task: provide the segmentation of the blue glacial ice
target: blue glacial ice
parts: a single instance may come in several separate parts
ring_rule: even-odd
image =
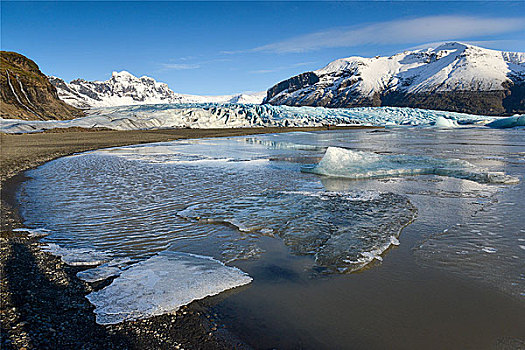
[[[329,147],[318,165],[302,167],[302,171],[326,176],[339,177],[357,180],[361,179],[380,178],[398,176],[427,175],[436,175],[453,177],[470,180],[482,183],[491,183],[510,184],[519,182],[518,178],[499,172],[489,172],[479,168],[466,161],[457,159],[442,159],[424,156],[398,155],[383,155],[371,152],[359,151],[336,147]]]
[[[156,105],[122,106],[91,109],[86,117],[62,121],[29,121],[10,119],[1,119],[0,131],[8,133],[36,132],[56,128],[79,127],[89,128],[100,127],[118,130],[160,129],[167,128],[223,128],[246,127],[297,127],[339,125],[344,126],[423,126],[454,127],[460,125],[483,125],[497,118],[491,117],[450,112],[398,107],[372,107],[350,108],[298,107],[263,105],[222,104],[162,104]]]
[[[525,126],[525,115],[520,115],[522,116],[517,115],[519,116],[513,116],[511,117],[498,119],[491,122],[486,125],[493,128],[501,128],[499,129],[508,128],[521,127]]]

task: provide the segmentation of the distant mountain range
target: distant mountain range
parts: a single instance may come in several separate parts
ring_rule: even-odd
[[[264,103],[278,105],[340,107],[385,106],[412,107],[491,115],[525,113],[525,53],[497,51],[452,41],[434,48],[407,51],[388,57],[377,56],[372,58],[354,57],[339,59],[316,71],[302,73],[279,83],[268,90]]]
[[[8,118],[43,120],[50,119],[69,119],[84,115],[81,109],[128,105],[178,103],[217,103],[264,104],[298,106],[319,106],[333,108],[368,107],[385,106],[418,108],[486,115],[505,115],[525,113],[525,53],[497,51],[457,42],[451,42],[432,48],[407,51],[388,57],[377,56],[372,58],[354,57],[339,59],[318,70],[303,73],[278,83],[266,92],[218,96],[187,95],[173,92],[167,85],[147,76],[137,77],[125,71],[113,73],[110,79],[105,81],[87,81],[79,78],[68,83],[58,77],[46,77],[34,62],[18,53],[1,51],[2,67],[0,71],[0,101],[2,105],[0,117]]]
[[[88,81],[81,79],[77,79],[67,83],[63,80],[59,78],[51,76],[49,78],[50,82],[55,86],[61,99],[71,105],[80,108],[105,107],[114,106],[144,104],[183,103],[249,103],[260,104],[266,95],[266,92],[262,92],[250,94],[241,94],[217,96],[210,96],[188,95],[176,93],[169,88],[167,84],[158,82],[153,78],[145,76],[137,77],[126,71],[114,72],[109,80],[103,81]]]

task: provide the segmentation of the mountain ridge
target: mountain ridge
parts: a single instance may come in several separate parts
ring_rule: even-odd
[[[467,113],[497,115],[520,113],[525,113],[525,53],[497,51],[452,41],[433,48],[406,51],[387,57],[379,57],[367,58],[355,56],[336,60],[316,71],[306,72],[280,82],[269,89],[263,103],[294,106],[321,106],[334,108],[391,106],[446,110]]]
[[[56,87],[59,97],[64,101],[78,108],[109,107],[126,105],[149,104],[182,103],[253,103],[260,104],[267,92],[261,92],[250,94],[244,93],[231,95],[211,96],[191,95],[176,93],[169,88],[167,84],[159,82],[148,76],[137,77],[126,71],[113,72],[111,78],[105,81],[89,81],[82,79],[76,79],[68,83],[61,78],[49,76],[51,83]]]
[[[60,100],[56,90],[50,83],[46,76],[40,70],[37,64],[30,59],[16,52],[2,51],[0,53],[1,64],[0,75],[0,104],[1,102],[0,115],[1,118],[15,118],[29,120],[69,119],[84,116],[82,111],[67,104]]]

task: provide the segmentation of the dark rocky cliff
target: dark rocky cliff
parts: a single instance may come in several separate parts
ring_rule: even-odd
[[[56,88],[50,83],[46,75],[43,74],[35,62],[20,54],[13,52],[1,51],[0,54],[0,117],[8,119],[43,120],[57,119],[61,120],[84,116],[84,114],[81,110],[67,104],[59,99]]]

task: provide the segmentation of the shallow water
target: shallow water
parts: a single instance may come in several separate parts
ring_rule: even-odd
[[[153,266],[158,252],[183,252],[209,256],[241,269],[253,278],[251,285],[209,299],[227,327],[234,329],[246,341],[259,348],[396,348],[491,347],[502,337],[523,337],[524,295],[525,228],[519,217],[525,208],[523,182],[512,184],[489,183],[487,174],[502,172],[522,180],[525,173],[525,138],[522,130],[455,129],[446,131],[412,128],[281,134],[174,142],[103,150],[55,160],[31,172],[19,195],[22,213],[29,227],[49,230],[43,240],[69,264],[106,263],[96,270],[87,270],[81,277],[91,281],[126,271],[127,276],[141,275],[140,265]],[[304,172],[320,162],[329,146],[350,149],[379,162],[386,157],[395,164],[395,174],[383,171],[382,176],[359,176],[360,180],[348,179],[351,168],[336,169],[348,173],[325,176]],[[454,171],[407,176],[418,160],[433,166],[454,164]],[[170,284],[159,284],[168,294]],[[182,276],[191,276],[187,270],[179,270]],[[408,167],[398,159],[411,161]],[[171,269],[166,263],[158,269]]]

